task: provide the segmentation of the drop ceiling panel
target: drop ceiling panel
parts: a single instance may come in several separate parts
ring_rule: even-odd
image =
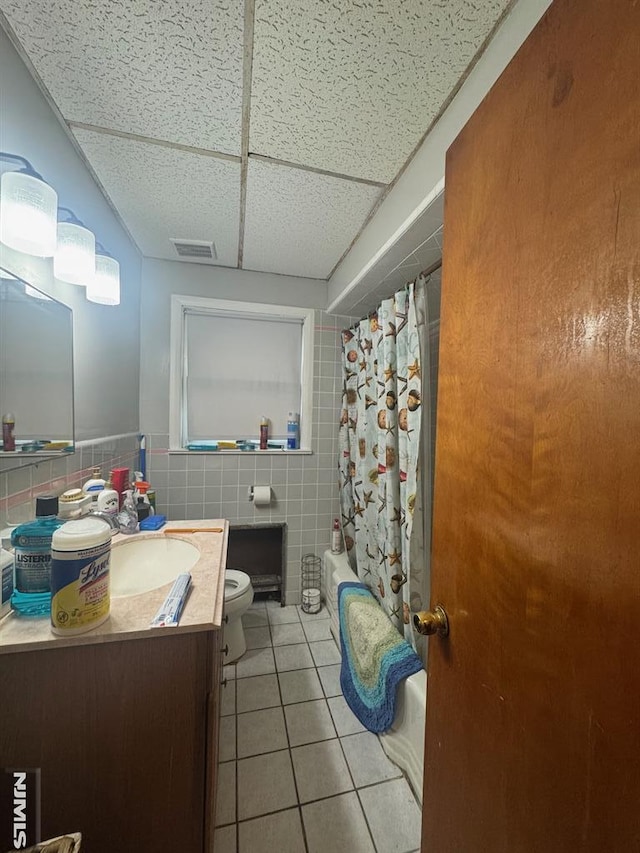
[[[506,7],[510,0],[341,0],[256,0],[250,143],[253,152],[345,174],[386,182],[390,181],[405,162]]]
[[[240,167],[239,163],[129,139],[77,129],[74,134],[98,178],[144,255],[172,260],[180,260],[169,238],[214,241],[217,252],[217,263],[226,266],[237,266],[240,188]]]
[[[87,123],[196,147],[239,154],[241,130],[243,44],[243,2],[216,3],[211,0],[111,0],[102,3],[91,0],[2,0],[1,8],[66,120]]]
[[[280,165],[249,159],[243,262],[243,268],[316,278],[326,278],[359,230],[362,224],[381,192],[380,188]]]

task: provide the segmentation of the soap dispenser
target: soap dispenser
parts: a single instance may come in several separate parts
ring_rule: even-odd
[[[93,501],[96,502],[99,493],[105,488],[105,481],[101,476],[101,468],[97,466],[93,468],[93,469],[91,478],[84,483],[81,490],[86,494],[91,495]]]
[[[117,515],[119,508],[119,497],[118,493],[114,488],[110,477],[107,481],[104,488],[98,492],[96,501],[97,509],[110,515]]]

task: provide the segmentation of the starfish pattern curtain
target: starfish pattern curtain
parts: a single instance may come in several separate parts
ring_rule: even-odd
[[[381,303],[376,311],[342,333],[343,376],[343,397],[340,424],[339,482],[344,540],[351,564],[362,582],[369,587],[400,632],[415,647],[415,637],[411,624],[411,610],[420,608],[428,596],[425,586],[425,524],[430,530],[430,506],[427,519],[423,507],[422,489],[429,454],[424,451],[423,422],[423,384],[428,389],[428,372],[423,364],[428,352],[424,344],[426,321],[425,279],[420,278]]]

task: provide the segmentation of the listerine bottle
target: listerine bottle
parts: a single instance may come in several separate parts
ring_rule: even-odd
[[[51,604],[51,545],[53,533],[64,523],[64,519],[58,519],[58,498],[54,495],[44,495],[36,497],[36,519],[18,526],[12,531],[11,540],[14,551],[14,591],[11,598],[11,607],[24,616],[46,616],[50,614]]]

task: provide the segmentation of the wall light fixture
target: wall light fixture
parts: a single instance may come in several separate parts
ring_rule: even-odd
[[[55,253],[57,241],[57,194],[42,178],[25,158],[5,152],[0,152],[0,159],[20,165],[20,169],[4,172],[0,180],[0,241],[12,248],[23,253],[40,257],[50,257]]]
[[[87,299],[95,303],[114,306],[120,304],[120,280],[119,263],[105,251],[103,247],[97,244],[98,254],[96,254],[95,273],[87,286]]]
[[[57,212],[65,217],[65,221],[58,221],[57,230],[57,247],[54,257],[53,265],[55,278],[61,281],[77,285],[87,286],[95,274],[96,261],[95,246],[95,235],[67,208],[59,207]]]

